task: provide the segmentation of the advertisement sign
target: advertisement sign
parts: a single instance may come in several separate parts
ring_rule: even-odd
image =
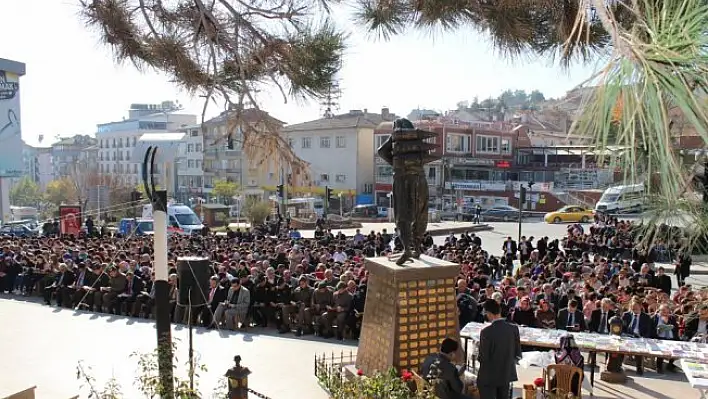
[[[23,168],[22,152],[23,146],[21,135],[20,118],[19,76],[10,72],[0,70],[0,176],[7,177],[21,176]]]
[[[78,236],[81,231],[81,207],[77,205],[75,206],[60,206],[59,212],[60,216],[60,228],[61,234],[66,235],[71,235]]]

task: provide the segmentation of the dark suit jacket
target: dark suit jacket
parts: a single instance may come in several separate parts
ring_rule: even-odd
[[[556,320],[556,329],[567,330],[567,327],[569,316],[568,308],[562,308],[558,313]],[[574,316],[574,323],[580,325],[580,331],[584,331],[587,329],[583,313],[578,309],[576,308]]]
[[[421,377],[427,380],[431,380],[437,378],[439,382],[435,386],[435,393],[438,398],[443,399],[459,399],[463,398],[462,391],[464,386],[459,376],[457,368],[442,354],[436,353],[427,356],[421,366],[420,372]],[[438,375],[431,375],[431,366],[437,362]]]
[[[596,309],[592,311],[590,321],[588,327],[590,332],[598,333],[600,329],[600,324],[602,316],[602,309]],[[615,316],[615,312],[611,310],[608,313],[606,319],[606,323],[609,323],[610,319]],[[605,325],[605,329],[609,334],[609,325]]]
[[[515,255],[517,253],[518,249],[518,247],[516,241],[512,240],[511,241],[511,250],[510,252]],[[503,244],[502,245],[502,250],[504,254],[507,254],[507,245],[508,241],[505,240]]]
[[[698,329],[699,322],[699,318],[697,313],[693,313],[685,316],[685,326],[684,335],[683,339],[689,339],[693,338],[696,334]]]
[[[655,335],[653,331],[653,323],[650,316],[643,312],[639,314],[638,328],[640,337],[649,338],[653,337]],[[634,335],[634,332],[630,330],[631,325],[633,316],[633,312],[626,312],[622,315],[623,327],[623,334]]]
[[[654,279],[654,287],[655,287],[661,290],[666,293],[670,294],[671,293],[672,283],[671,278],[669,275],[665,274],[661,276],[655,276]]]
[[[217,307],[219,303],[226,301],[227,297],[227,292],[228,290],[221,287],[217,287],[211,302],[209,305],[213,313],[214,312],[215,312]],[[207,299],[208,301],[208,296],[211,289],[209,289],[205,294],[207,295]]]
[[[480,364],[477,381],[478,385],[495,387],[506,386],[512,382],[517,380],[516,365],[516,361],[522,358],[520,339],[518,327],[503,320],[495,321],[480,331],[479,353],[478,358]]]
[[[669,315],[669,319],[667,324],[672,325],[673,336],[673,340],[680,340],[678,321],[674,315]],[[652,317],[652,330],[654,333],[654,338],[661,339],[667,339],[665,338],[659,338],[657,329],[660,316],[657,314]]]
[[[56,285],[59,287],[67,287],[73,284],[75,280],[75,275],[72,271],[68,270],[64,271],[66,272],[61,273],[56,276]]]

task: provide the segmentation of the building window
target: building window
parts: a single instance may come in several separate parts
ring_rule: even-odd
[[[463,153],[471,153],[471,139],[469,135],[456,134],[452,133],[447,133],[446,138],[446,152]]]
[[[195,167],[194,160],[188,160],[188,168],[193,168]]]
[[[289,147],[292,148],[294,147],[294,140],[291,138],[289,138],[287,139]]]
[[[132,142],[132,146],[135,147],[137,142],[137,138],[135,137],[133,137]]]
[[[341,174],[337,174],[339,175],[336,175],[336,182],[341,183],[345,182],[346,180],[346,175]]]
[[[336,147],[339,148],[346,148],[346,137],[344,136],[337,136],[336,139]]]
[[[192,144],[188,144],[187,147],[187,153],[190,153],[194,151],[194,145]]]
[[[130,151],[126,151],[125,156],[126,156],[126,160],[129,161],[130,161],[131,158]]]
[[[512,151],[512,149],[511,140],[507,138],[502,138],[501,141],[501,153],[505,155],[511,155]]]
[[[379,134],[375,136],[375,148],[377,149],[379,148],[389,139],[390,135],[386,134]]]
[[[436,168],[434,167],[429,167],[428,172],[428,178],[431,179],[435,179],[436,177]]]
[[[330,148],[330,137],[324,136],[325,137],[320,137],[320,148]]]
[[[392,166],[386,165],[380,165],[382,166],[377,166],[376,175],[379,177],[389,177],[393,176],[393,170]]]
[[[138,171],[138,167],[137,167],[138,165],[137,164],[133,164],[133,173],[136,173],[137,175]]]
[[[369,194],[373,193],[373,184],[369,183],[364,183],[363,186],[363,190],[362,190],[364,194]]]
[[[307,149],[311,148],[311,137],[303,137],[302,140],[302,147],[303,149]]]
[[[321,174],[320,177],[321,182],[325,182],[325,183],[329,182],[329,175],[327,174]]]
[[[499,137],[495,136],[489,136],[477,135],[476,140],[476,152],[482,154],[499,154]]]
[[[195,144],[195,152],[199,152],[198,153],[202,152],[202,144]]]

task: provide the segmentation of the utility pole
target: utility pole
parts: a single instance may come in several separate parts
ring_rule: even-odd
[[[526,201],[526,188],[521,183],[519,187],[520,189],[519,195],[518,218],[518,235],[517,244],[521,246],[522,224],[522,212],[523,206]]]

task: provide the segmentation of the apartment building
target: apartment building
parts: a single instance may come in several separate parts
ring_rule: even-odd
[[[133,152],[138,140],[143,134],[150,133],[176,132],[196,123],[196,115],[181,113],[178,105],[170,101],[166,101],[159,104],[131,104],[128,113],[128,118],[120,121],[98,124],[96,136],[98,147],[98,172],[102,174],[111,174],[121,181],[125,185],[133,186],[141,183],[142,159],[133,159]],[[175,181],[163,183],[169,195],[175,195]],[[158,175],[158,182],[162,177],[161,171]],[[167,171],[172,176],[173,172]]]
[[[345,207],[357,204],[369,204],[374,202],[374,156],[376,147],[374,131],[378,125],[385,121],[393,121],[396,116],[390,112],[388,108],[383,108],[380,113],[372,113],[367,110],[352,110],[346,113],[288,126],[283,129],[283,133],[296,155],[310,164],[311,180],[316,187],[329,187],[344,194]]]
[[[194,202],[196,198],[202,198],[204,195],[204,173],[203,169],[204,151],[204,145],[201,125],[190,125],[180,130],[185,133],[184,143],[180,147],[179,156],[176,161],[177,169],[177,191],[175,197],[176,200],[183,203],[189,203]]]
[[[280,166],[274,158],[264,164],[256,165],[249,161],[244,153],[242,148],[243,140],[242,128],[236,127],[231,136],[232,148],[228,147],[228,131],[227,124],[234,111],[225,111],[220,115],[205,122],[203,129],[203,191],[206,197],[210,197],[215,181],[225,180],[237,183],[242,193],[247,196],[262,197],[266,196],[281,181]],[[241,112],[241,120],[257,131],[262,131],[265,121],[271,126],[283,126],[284,122],[280,121],[264,111],[255,109],[246,109]]]
[[[75,136],[61,139],[51,146],[50,154],[52,163],[53,172],[53,179],[58,179],[73,176],[76,172],[80,162],[85,156],[84,151],[89,148],[97,144],[97,139],[86,135],[77,135]]]

